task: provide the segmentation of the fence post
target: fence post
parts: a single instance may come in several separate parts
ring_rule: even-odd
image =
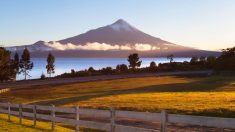
[[[111,128],[110,132],[115,132],[115,112],[114,108],[110,108],[110,112],[111,120],[110,118],[111,124]]]
[[[77,132],[79,132],[79,127],[78,123],[79,119],[79,106],[78,106],[74,108],[76,109],[75,110],[76,114],[75,112],[76,116],[75,119],[76,117],[76,129],[75,127],[76,131]]]
[[[165,110],[162,110],[161,113],[161,132],[166,132],[167,120],[167,114]]]
[[[22,124],[22,104],[19,104],[19,123]]]
[[[51,129],[54,130],[55,126],[55,106],[53,105],[51,105],[51,121],[52,125],[51,123]]]
[[[36,127],[37,114],[37,112],[36,108],[37,110],[36,105],[33,106],[33,110],[34,118],[33,116],[34,123],[34,127]]]
[[[11,111],[11,105],[9,101],[8,103],[8,121],[10,121]]]

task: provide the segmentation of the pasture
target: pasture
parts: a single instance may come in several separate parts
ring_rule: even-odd
[[[35,104],[48,105],[53,104],[57,106],[69,106],[67,107],[78,105],[81,107],[103,109],[107,109],[110,107],[114,107],[115,109],[128,110],[141,111],[160,112],[160,110],[164,109],[171,113],[197,115],[214,116],[229,117],[235,117],[235,77],[231,76],[221,76],[199,77],[183,77],[167,76],[165,77],[148,77],[134,78],[110,80],[68,84],[64,85],[51,85],[20,88],[15,88],[8,92],[2,93],[0,99],[6,101],[10,101],[14,103]]]

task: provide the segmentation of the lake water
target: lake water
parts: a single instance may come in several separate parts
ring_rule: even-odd
[[[114,68],[119,64],[127,64],[128,66],[128,62],[126,58],[56,58],[55,63],[55,74],[52,75],[58,75],[66,72],[70,72],[72,68],[73,69],[76,71],[80,70],[89,69],[87,68],[92,67],[95,69],[100,69],[109,66]],[[46,58],[32,58],[31,60],[34,64],[34,66],[32,70],[30,72],[31,77],[29,77],[29,79],[33,79],[40,78],[40,77],[43,72],[46,76],[46,67],[47,61],[46,63]],[[163,63],[168,62],[170,61],[165,58],[141,58],[142,62],[141,67],[145,67],[150,65],[150,62],[154,61],[158,64],[159,63]],[[190,61],[191,58],[174,58],[174,61],[177,62]],[[24,77],[21,75],[17,75],[17,80],[22,80]]]

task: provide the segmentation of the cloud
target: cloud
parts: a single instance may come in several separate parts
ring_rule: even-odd
[[[60,50],[92,50],[124,50],[132,50],[143,51],[158,50],[161,48],[159,47],[153,46],[149,44],[146,44],[138,43],[133,46],[129,45],[131,44],[121,45],[113,45],[105,43],[100,43],[96,42],[92,43],[88,43],[84,45],[76,45],[71,43],[63,44],[62,44],[58,42],[55,41],[47,43],[48,46],[55,49]]]
[[[73,50],[77,49],[84,50],[118,50],[121,48],[117,45],[112,45],[104,43],[96,43],[98,42],[92,43],[88,43],[85,45],[75,45],[71,43],[66,44],[62,44],[58,42],[52,41],[54,42],[50,42],[49,41],[48,46],[58,50]]]
[[[141,44],[135,44],[135,50],[140,51],[150,51],[152,48],[153,47],[149,44],[143,44],[139,43]]]
[[[82,46],[83,45],[78,45],[78,49],[89,50],[119,50],[120,49],[119,45],[112,45],[104,43],[99,43],[96,42],[92,43],[87,43],[86,45]]]
[[[120,50],[132,50],[131,46],[129,45],[121,45],[120,48]]]
[[[160,50],[162,48],[154,46],[153,45],[152,50]]]

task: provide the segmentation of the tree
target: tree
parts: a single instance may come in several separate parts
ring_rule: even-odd
[[[150,68],[149,66],[151,72],[152,70],[153,72],[156,71],[157,66],[155,62],[153,60],[150,64]]]
[[[19,62],[20,73],[24,73],[22,74],[25,76],[25,80],[28,78],[26,77],[31,75],[29,75],[29,71],[33,68],[33,62],[30,61],[30,54],[27,48],[25,48],[21,57],[20,64]]]
[[[47,75],[48,73],[50,78],[52,73],[53,75],[55,73],[54,69],[55,71],[55,64],[54,66],[55,58],[51,53],[49,53],[47,59],[47,63],[46,67],[47,71]]]
[[[222,51],[222,55],[220,56],[216,59],[215,70],[220,71],[235,71],[235,47],[231,48],[223,49]]]
[[[199,62],[199,58],[196,56],[195,56],[191,58],[190,63],[190,64],[194,65],[198,63]]]
[[[100,70],[102,74],[110,74],[114,73],[114,72],[112,68],[113,67],[105,67],[107,68],[103,68]]]
[[[89,67],[88,71],[92,73],[96,71],[95,70],[93,67]]]
[[[202,56],[199,58],[199,61],[204,62],[206,61],[206,57]]]
[[[199,58],[200,65],[203,67],[205,66],[206,62],[206,57],[202,56]]]
[[[14,65],[16,73],[19,73],[19,64],[20,62],[18,53],[16,52],[14,56]]]
[[[167,58],[169,61],[170,59],[170,64],[171,62],[172,64],[174,55],[170,54],[172,55],[168,55]]]
[[[130,54],[128,58],[129,66],[130,68],[135,69],[136,67],[140,67],[142,62],[142,61],[139,60],[139,57],[137,53],[133,53],[135,54]]]
[[[71,74],[74,75],[76,73],[74,69],[71,69]]]
[[[1,82],[15,79],[16,75],[16,71],[14,65],[14,60],[11,59],[10,51],[7,51],[5,48],[1,47],[0,48],[0,80]]]
[[[120,64],[122,65],[117,65],[116,67],[116,71],[117,70],[121,72],[127,72],[128,70],[128,68],[126,64]]]
[[[119,73],[121,70],[120,71],[120,66],[119,63],[116,67],[116,69]]]
[[[216,63],[216,57],[212,56],[208,56],[206,59],[206,64],[207,68],[211,68],[210,69],[214,67]]]
[[[45,74],[43,73],[42,73],[40,78],[41,80],[45,80],[46,78]]]

